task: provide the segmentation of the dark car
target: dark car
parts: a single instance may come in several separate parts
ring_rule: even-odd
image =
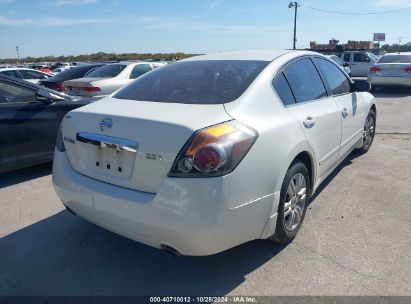
[[[43,85],[51,89],[61,92],[64,90],[63,83],[64,81],[73,79],[82,78],[86,74],[91,71],[104,65],[104,63],[99,63],[95,64],[87,64],[78,66],[64,71],[56,75],[44,80],[40,81],[39,84]]]
[[[94,100],[88,99],[76,100],[70,97],[40,86],[17,79],[0,75],[0,173],[40,163],[51,161],[53,156],[57,132],[60,122],[66,113],[71,110],[87,104]]]

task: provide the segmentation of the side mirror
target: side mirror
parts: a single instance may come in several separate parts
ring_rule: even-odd
[[[346,62],[342,65],[345,67],[349,67],[350,65],[350,64]]]
[[[367,81],[361,80],[357,80],[359,81],[355,81],[351,86],[351,92],[367,92],[371,90],[371,86]]]
[[[65,99],[51,92],[51,91],[44,89],[40,88],[36,93],[36,100],[46,104],[50,104],[60,100],[61,100]]]

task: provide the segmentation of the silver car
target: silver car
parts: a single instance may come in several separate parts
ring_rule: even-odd
[[[383,86],[411,86],[411,52],[404,52],[402,53],[389,53],[382,56],[376,64],[371,67],[368,76],[368,81],[371,85],[374,91],[376,87]]]
[[[110,94],[131,82],[142,75],[154,69],[165,65],[166,64],[155,62],[148,62],[141,61],[137,62],[123,62],[105,65],[90,72],[83,77],[84,78],[70,80],[64,82],[65,93],[74,96],[85,96],[89,97],[94,96],[105,96]]]

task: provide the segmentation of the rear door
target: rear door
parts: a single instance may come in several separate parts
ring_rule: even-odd
[[[364,121],[363,120],[363,111],[359,107],[358,101],[356,93],[351,93],[351,87],[350,82],[348,79],[335,64],[323,58],[316,57],[313,60],[326,84],[328,89],[329,95],[333,96],[339,108],[341,114],[342,126],[341,133],[340,156],[342,156],[349,152],[355,143],[361,138]]]
[[[5,81],[0,81],[0,157],[1,169],[24,165],[33,162],[40,162],[52,157],[53,149],[55,142],[56,132],[59,122],[52,106],[43,103],[36,100],[36,90]]]
[[[292,115],[299,121],[309,144],[315,152],[317,164],[319,166],[318,173],[319,178],[325,175],[338,159],[338,154],[340,146],[341,130],[341,116],[339,108],[333,98],[328,96],[326,90],[325,86],[316,68],[310,58],[306,57],[292,62],[284,68],[283,73],[292,91],[295,100],[295,104],[290,104],[286,107]]]

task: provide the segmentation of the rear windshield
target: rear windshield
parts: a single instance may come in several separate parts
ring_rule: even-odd
[[[411,63],[411,55],[403,55],[397,54],[399,55],[385,55],[380,58],[378,62],[379,63]]]
[[[188,61],[175,63],[148,73],[122,89],[113,96],[114,98],[156,102],[193,104],[220,104],[230,102],[240,97],[243,93],[257,76],[269,63],[268,61],[232,60],[205,60],[203,61]]]
[[[74,79],[83,77],[87,72],[98,67],[100,67],[103,65],[85,65],[77,67],[76,67],[66,70],[51,78],[48,79],[51,80],[58,79],[67,80]]]
[[[116,64],[110,64],[101,67],[93,71],[86,75],[86,76],[91,78],[98,77],[105,78],[109,78],[117,76],[120,72],[126,68],[126,65]]]

